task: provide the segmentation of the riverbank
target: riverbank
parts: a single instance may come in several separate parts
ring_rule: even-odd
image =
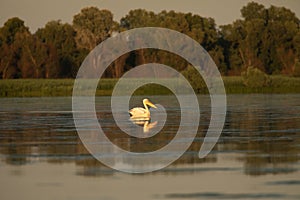
[[[72,94],[74,79],[10,79],[6,80],[0,80],[0,97],[30,97],[53,96],[71,96]],[[238,76],[232,77],[223,77],[223,79],[226,91],[229,94],[238,94],[261,93],[272,93],[276,94],[293,93],[300,93],[300,78],[291,77],[283,76],[270,76],[271,82],[269,86],[253,88],[244,85],[242,77]],[[104,96],[111,95],[114,87],[118,80],[119,79],[101,79],[101,81],[98,85],[96,93],[97,96]],[[149,87],[142,87],[134,94],[141,95],[149,95],[170,94],[169,90],[163,87],[156,85],[152,85]],[[206,93],[204,89],[204,93]]]

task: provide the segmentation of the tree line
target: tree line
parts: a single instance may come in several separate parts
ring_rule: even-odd
[[[283,7],[271,6],[267,8],[260,4],[251,2],[241,9],[241,18],[230,24],[217,27],[213,18],[206,18],[196,14],[171,11],[162,11],[158,13],[141,9],[132,10],[118,22],[113,19],[113,14],[108,10],[101,10],[95,7],[84,8],[77,14],[73,18],[72,24],[55,21],[48,22],[43,28],[39,28],[35,33],[31,33],[23,20],[16,17],[7,20],[0,29],[0,79],[21,78],[74,78],[82,62],[91,50],[106,39],[119,32],[140,27],[164,27],[178,31],[189,36],[201,44],[209,53],[223,75],[239,75],[249,67],[257,68],[268,74],[280,74],[300,76],[300,21],[292,11]],[[180,71],[188,70],[188,63],[180,57],[164,51],[140,49],[126,54],[117,59],[105,72],[104,77],[118,78],[125,72],[137,65],[149,62],[157,62],[171,66]]]

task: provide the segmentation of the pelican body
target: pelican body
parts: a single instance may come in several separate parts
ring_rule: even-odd
[[[139,107],[132,108],[129,112],[131,120],[136,120],[134,121],[141,120],[150,120],[151,116],[150,117],[150,112],[148,106],[155,108],[157,108],[153,103],[148,100],[150,99],[143,99],[143,103],[144,107],[145,108]]]

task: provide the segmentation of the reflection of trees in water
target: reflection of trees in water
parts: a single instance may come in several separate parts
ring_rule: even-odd
[[[247,145],[248,149],[252,149],[252,150],[256,149],[257,152],[248,153],[240,160],[243,160],[245,164],[245,174],[255,175],[270,174],[287,173],[295,171],[297,169],[291,168],[290,164],[299,161],[297,149],[293,146],[294,141],[289,138],[280,138],[278,139],[268,139],[264,141],[250,141]]]
[[[70,155],[74,154],[74,138],[76,138],[75,132],[65,131],[72,125],[68,123],[64,124],[65,130],[61,132],[55,130],[62,127],[62,123],[57,113],[33,113],[19,111],[15,113],[7,113],[4,115],[0,115],[0,121],[3,126],[1,127],[0,138],[0,153],[5,155],[6,163],[18,165],[45,160],[52,162],[58,161],[58,159],[51,159],[54,158],[58,158],[62,156]]]
[[[250,105],[246,107],[230,108],[227,115],[227,120],[222,137],[215,149],[221,152],[236,151],[238,154],[237,159],[244,163],[244,173],[251,175],[259,175],[271,173],[285,173],[292,172],[291,164],[299,161],[299,155],[300,150],[299,146],[300,138],[296,136],[299,132],[300,120],[297,116],[297,110],[286,110],[283,108],[270,105],[256,107]],[[64,126],[58,122],[56,126],[44,124],[42,125],[34,123],[45,123],[37,121],[32,122],[25,126],[18,126],[18,123],[25,123],[30,117],[38,118],[42,117],[55,120],[55,117],[50,114],[39,114],[17,113],[5,116],[5,121],[12,121],[17,122],[14,130],[2,127],[0,134],[0,151],[3,161],[11,165],[23,165],[28,163],[45,161],[51,163],[57,163],[74,162],[82,168],[77,172],[79,175],[92,176],[110,174],[114,172],[92,157],[82,144],[77,135],[76,131],[71,129],[55,130]],[[161,133],[154,136],[150,139],[138,139],[125,134],[121,134],[119,129],[115,126],[111,126],[106,129],[106,133],[112,142],[124,149],[137,152],[146,152],[161,148],[174,138],[174,134],[172,134],[168,128],[164,128]],[[203,134],[206,132],[207,124],[202,123],[199,129],[199,134],[197,138],[190,147],[188,151],[179,159],[173,163],[173,166],[185,164],[204,163],[212,163],[217,162],[217,154],[210,154],[204,159],[198,159],[198,152],[201,146]],[[177,131],[176,123],[174,123],[173,130]],[[4,118],[0,118],[1,124],[4,124]]]
[[[237,159],[244,163],[244,169],[246,174],[255,175],[287,173],[297,170],[290,165],[299,161],[299,155],[300,150],[299,146],[300,138],[296,136],[299,134],[300,120],[297,116],[297,111],[292,109],[288,111],[285,107],[278,105],[272,105],[272,101],[267,101],[268,104],[258,107],[251,105],[244,109],[240,109],[236,112],[228,112],[227,117],[226,130],[222,138],[224,141],[221,151],[231,151],[242,152],[242,155]]]
[[[97,160],[91,156],[79,139],[76,132],[72,131],[60,132],[40,132],[34,129],[26,129],[28,130],[8,131],[5,133],[1,133],[2,138],[1,141],[0,153],[5,155],[5,161],[7,164],[22,165],[29,163],[46,161],[50,163],[57,163],[74,162],[78,165],[84,167],[84,172],[79,172],[85,175],[94,175],[101,172],[105,174],[110,172],[107,167],[106,167]],[[139,139],[132,137],[126,137],[120,138],[112,133],[108,133],[108,137],[117,145],[124,149],[132,151],[138,150],[144,152],[151,151],[158,147],[160,148],[166,144],[174,137],[174,135],[168,134],[159,134],[149,142],[144,139]],[[216,158],[215,155],[211,155],[204,159],[200,160],[197,156],[200,146],[200,142],[194,142],[189,149],[188,152],[175,162],[174,165],[193,163],[216,162]],[[104,169],[99,171],[99,168]]]

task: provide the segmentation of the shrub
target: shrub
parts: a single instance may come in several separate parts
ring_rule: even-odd
[[[246,71],[242,72],[243,84],[247,86],[247,87],[254,88],[269,86],[271,82],[271,80],[268,75],[263,72],[260,70],[251,66],[249,67],[248,67]]]
[[[192,66],[188,66],[185,70],[182,71],[182,75],[187,79],[193,88],[196,93],[207,93],[207,87],[205,83],[205,82],[202,77],[196,69]]]
[[[293,76],[296,77],[300,77],[300,63],[298,60],[295,64],[295,67],[293,71]]]

